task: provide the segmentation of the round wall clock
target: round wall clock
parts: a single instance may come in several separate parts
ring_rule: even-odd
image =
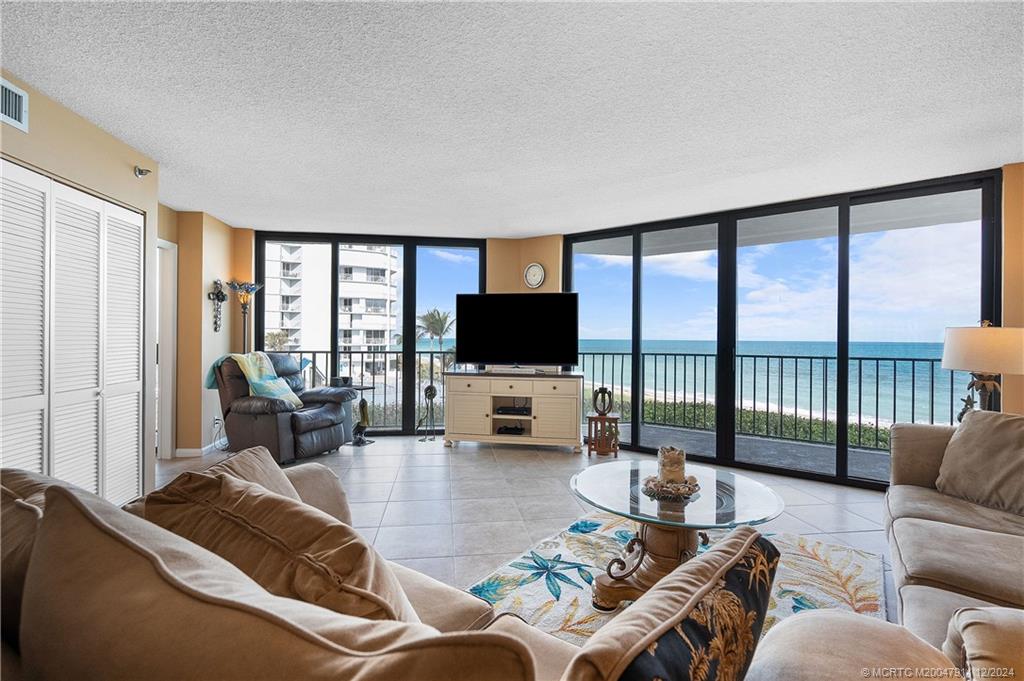
[[[527,287],[534,289],[539,287],[543,284],[545,277],[545,272],[544,267],[539,263],[535,262],[529,264],[524,271],[524,281]]]

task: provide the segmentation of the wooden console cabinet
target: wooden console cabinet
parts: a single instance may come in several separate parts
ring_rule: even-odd
[[[582,449],[580,406],[583,378],[576,374],[546,374],[445,372],[445,446],[452,446],[454,442],[469,441],[508,444],[557,445],[572,446],[577,453]],[[499,412],[508,407],[527,408],[526,414],[503,414]],[[504,427],[522,427],[522,434],[498,433]]]

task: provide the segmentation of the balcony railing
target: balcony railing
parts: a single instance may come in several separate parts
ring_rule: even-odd
[[[736,434],[777,440],[834,445],[837,424],[836,409],[837,362],[836,357],[740,354],[736,358]],[[889,358],[864,356],[849,358],[848,439],[851,448],[888,451],[888,425],[898,421],[954,424],[970,374],[943,370],[938,358]],[[643,353],[641,358],[645,387],[641,424],[713,432],[715,428],[715,396],[716,355],[708,353]],[[402,351],[340,350],[338,374],[351,376],[355,384],[374,386],[374,390],[361,393],[370,407],[372,429],[400,429],[402,425]],[[581,352],[577,371],[584,375],[584,396],[581,419],[590,408],[589,396],[595,387],[610,387],[624,423],[631,423],[631,353],[622,352]],[[416,422],[422,430],[426,411],[425,386],[436,386],[435,419],[437,429],[443,428],[445,395],[442,373],[454,365],[454,352],[416,351]],[[295,350],[292,355],[312,360],[304,372],[308,386],[328,383],[330,351]]]
[[[837,424],[836,409],[837,363],[836,357],[740,354],[736,356],[736,433],[782,440],[834,444]],[[970,378],[968,373],[943,370],[939,358],[850,357],[849,361],[848,406],[848,441],[851,448],[889,450],[888,426],[899,421],[954,424]],[[715,399],[716,355],[708,353],[643,353],[641,359],[644,387],[642,421],[644,425],[665,426],[707,431],[715,431]],[[581,352],[578,370],[585,376],[585,394],[602,385],[611,389],[624,422],[631,422],[631,353],[622,352]],[[583,412],[589,410],[589,399],[584,399]]]
[[[404,369],[401,350],[363,351],[341,349],[338,355],[338,371],[340,376],[350,376],[355,385],[373,386],[373,390],[362,391],[360,397],[367,400],[372,430],[396,430],[402,428],[402,381]],[[453,366],[455,352],[427,351],[416,351],[416,420],[419,431],[426,429],[427,402],[423,390],[432,383],[438,392],[434,402],[435,430],[442,431],[444,422],[444,390],[443,371]],[[293,350],[289,352],[300,360],[305,359],[311,360],[303,374],[307,387],[329,384],[330,351]],[[354,416],[358,422],[359,416],[357,412]]]

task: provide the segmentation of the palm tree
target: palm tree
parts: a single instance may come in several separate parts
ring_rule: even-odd
[[[439,343],[439,350],[444,351],[443,344],[444,336],[450,332],[455,322],[455,318],[451,317],[451,313],[446,311],[442,313],[439,309],[434,308],[417,317],[417,329],[420,337],[424,336],[428,336],[432,342],[434,338],[437,338]]]

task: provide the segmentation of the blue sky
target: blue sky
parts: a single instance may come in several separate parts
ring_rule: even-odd
[[[976,221],[851,235],[851,341],[941,342],[945,326],[978,324],[980,293],[980,225]],[[836,325],[836,237],[739,248],[737,255],[738,279],[738,331],[740,340],[805,341],[834,341]],[[653,340],[714,340],[717,315],[717,257],[714,251],[644,257],[643,287],[643,338]],[[577,254],[574,258],[573,288],[581,294],[581,338],[620,339],[629,338],[631,300],[630,257]]]
[[[417,247],[417,315],[422,314],[426,310],[435,308],[455,314],[455,297],[457,293],[476,293],[479,289],[479,252],[476,248],[432,247]]]

